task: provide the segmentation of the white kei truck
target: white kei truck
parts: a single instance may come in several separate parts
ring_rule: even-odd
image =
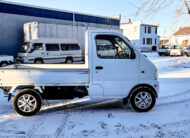
[[[13,96],[13,107],[18,114],[25,116],[30,116],[36,114],[40,109],[42,105],[42,100],[51,100],[81,98],[88,97],[93,100],[122,99],[124,104],[129,103],[134,110],[138,112],[146,112],[150,110],[154,107],[156,100],[158,96],[159,86],[157,69],[154,64],[138,51],[120,32],[108,30],[88,30],[85,34],[85,64],[17,64],[5,67],[0,69],[0,88],[4,90],[4,94],[8,96],[9,101]]]

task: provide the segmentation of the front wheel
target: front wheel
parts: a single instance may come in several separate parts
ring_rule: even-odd
[[[43,64],[44,63],[43,59],[37,59],[33,62],[36,64]]]
[[[40,110],[42,102],[41,97],[39,93],[32,89],[24,89],[19,92],[18,92],[14,98],[13,102],[13,106],[16,112],[21,115],[26,116],[30,116],[35,114]]]
[[[147,88],[142,88],[140,89],[139,89],[133,92],[131,96],[130,101],[131,106],[135,111],[140,112],[147,112],[151,110],[154,106],[156,101],[156,98],[154,94],[153,95],[153,91]]]
[[[0,67],[4,67],[10,64],[7,63],[9,62],[2,62],[0,65],[2,66]]]

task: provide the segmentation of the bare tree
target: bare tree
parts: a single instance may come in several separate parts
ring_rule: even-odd
[[[153,15],[159,12],[160,11],[164,8],[166,8],[175,3],[176,5],[176,7],[175,12],[176,16],[184,15],[185,14],[189,14],[190,16],[190,0],[138,0],[140,3],[138,9],[136,13],[137,16],[142,14],[146,16]]]

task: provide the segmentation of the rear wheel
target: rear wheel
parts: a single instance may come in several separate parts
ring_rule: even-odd
[[[24,89],[17,93],[15,97],[14,98],[13,102],[13,106],[16,112],[21,115],[26,116],[30,116],[35,114],[40,110],[42,102],[41,97],[39,93],[32,89]]]
[[[67,58],[66,61],[67,64],[72,64],[73,62],[72,58]]]
[[[130,102],[131,106],[135,111],[140,112],[147,112],[153,108],[155,104],[156,100],[156,99],[155,95],[154,95],[152,90],[147,88],[140,88],[142,89],[137,89],[137,90],[133,92],[130,98]]]
[[[160,56],[163,54],[159,53],[159,57]]]
[[[43,64],[44,63],[43,59],[36,59],[34,62],[34,63],[39,64]]]

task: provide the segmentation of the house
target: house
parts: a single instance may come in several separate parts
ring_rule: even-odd
[[[129,21],[124,23],[121,23],[120,27],[123,31],[124,36],[126,36],[132,43],[134,45],[139,49],[141,49],[141,51],[156,51],[158,46],[160,45],[160,38],[158,34],[157,35],[158,29],[158,24],[143,24],[143,23],[139,21],[140,22],[131,22],[130,18]]]
[[[172,35],[171,34],[170,41],[171,45],[181,45],[185,47],[188,47],[186,46],[190,45],[190,27],[182,27],[184,28],[179,28],[179,30]]]
[[[163,45],[169,45],[170,43],[169,37],[163,36],[161,36],[160,39],[160,46]]]

